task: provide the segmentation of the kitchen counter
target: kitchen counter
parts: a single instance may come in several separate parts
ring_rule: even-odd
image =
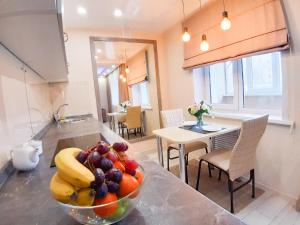
[[[72,124],[64,124],[59,128],[53,124],[42,139],[43,143],[44,152],[36,169],[29,172],[15,172],[4,185],[0,192],[0,225],[79,225],[76,221],[64,213],[57,203],[51,197],[48,186],[55,169],[49,167],[58,140],[61,139],[90,134],[100,132],[109,142],[124,141],[123,139],[101,124],[97,120],[91,119],[86,121]],[[134,211],[125,219],[117,224],[126,225],[197,225],[201,224],[210,225],[234,225],[243,224],[241,221],[177,178],[154,162],[149,160],[144,155],[134,154],[144,167],[147,173],[147,178],[145,182],[141,200]]]

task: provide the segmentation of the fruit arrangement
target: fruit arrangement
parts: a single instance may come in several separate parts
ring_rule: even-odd
[[[54,198],[61,203],[72,205],[86,207],[104,205],[104,207],[94,207],[93,212],[102,218],[113,218],[123,214],[126,210],[126,202],[118,201],[129,194],[129,198],[135,198],[138,194],[138,188],[142,183],[144,178],[144,174],[139,168],[139,164],[134,160],[129,158],[126,153],[128,146],[126,143],[114,143],[112,146],[102,141],[93,146],[85,150],[74,148],[69,148],[61,150],[55,157],[55,163],[57,168],[57,172],[53,176],[50,182],[50,190]]]

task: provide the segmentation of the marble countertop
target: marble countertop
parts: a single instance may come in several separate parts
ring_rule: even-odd
[[[15,172],[4,185],[0,192],[0,225],[79,225],[76,221],[64,213],[59,206],[50,195],[48,186],[55,169],[49,167],[54,152],[59,139],[101,132],[108,142],[123,141],[123,139],[101,124],[96,120],[92,119],[84,122],[69,124],[63,124],[59,129],[53,124],[42,139],[43,143],[44,152],[36,169],[29,172]],[[177,178],[154,162],[149,160],[144,155],[135,155],[147,171],[147,175],[141,199],[136,208],[130,215],[118,224],[125,225],[197,225],[199,224],[212,225],[234,225],[243,224],[240,220],[235,217]]]

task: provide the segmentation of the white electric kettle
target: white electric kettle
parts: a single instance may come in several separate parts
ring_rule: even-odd
[[[11,156],[13,164],[14,167],[19,170],[24,171],[30,170],[35,168],[37,165],[39,161],[39,158],[38,149],[35,148],[31,146],[27,143],[24,144],[20,145],[19,145],[13,148],[13,150],[11,150]]]

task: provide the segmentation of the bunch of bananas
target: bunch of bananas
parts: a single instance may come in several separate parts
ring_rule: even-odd
[[[82,150],[77,148],[67,148],[62,150],[56,155],[55,159],[55,163],[57,168],[57,172],[53,176],[50,182],[50,189],[52,194],[55,199],[63,203],[76,205],[83,206],[89,206],[93,204],[95,196],[95,192],[90,186],[91,182],[95,181],[95,177],[92,172],[77,160],[76,157]]]

